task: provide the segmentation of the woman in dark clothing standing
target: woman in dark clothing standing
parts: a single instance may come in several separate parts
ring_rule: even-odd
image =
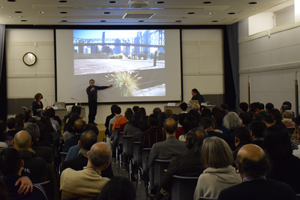
[[[43,97],[44,96],[40,93],[38,93],[34,96],[35,100],[32,104],[32,109],[34,117],[35,116],[41,116],[41,112],[40,112],[43,108],[43,102],[42,104],[41,100]]]
[[[193,98],[192,96],[191,100],[198,100],[200,106],[202,102],[206,102],[205,101],[203,97],[195,87],[193,90],[192,88],[192,94]]]

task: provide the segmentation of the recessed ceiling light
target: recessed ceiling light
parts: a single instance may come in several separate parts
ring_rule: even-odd
[[[61,22],[69,22],[66,20],[61,20]]]
[[[63,11],[61,12],[59,13],[61,14],[67,14],[67,12]]]
[[[21,20],[21,22],[27,22],[27,20]]]
[[[174,22],[183,22],[181,20],[177,20]]]
[[[37,13],[44,14],[44,13],[45,12],[41,11]]]
[[[237,14],[234,12],[231,12],[227,14],[232,15]]]
[[[111,14],[111,12],[104,12],[104,14]]]
[[[63,3],[67,3],[67,1],[65,0],[61,0],[58,2]]]
[[[3,8],[6,6],[1,5],[0,7]]]
[[[193,12],[188,12],[188,14],[196,14]]]
[[[10,18],[11,18],[11,16],[7,16]]]
[[[203,2],[203,4],[211,4],[211,2],[210,1],[207,1]]]
[[[117,3],[117,1],[110,1],[107,3],[113,4]]]
[[[106,20],[102,20],[99,22],[106,22]]]
[[[22,13],[22,11],[15,11],[15,13]]]
[[[166,2],[162,1],[158,1],[158,2],[155,3],[157,4],[164,4]]]
[[[257,2],[249,2],[249,4],[257,4]]]
[[[219,22],[217,20],[213,20],[212,22]]]
[[[144,22],[144,20],[140,20],[137,22]]]
[[[6,0],[9,2],[15,2],[17,0]]]
[[[212,15],[216,13],[215,12],[211,12],[208,14]]]

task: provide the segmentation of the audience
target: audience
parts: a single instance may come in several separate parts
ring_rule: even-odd
[[[207,136],[207,133],[201,128],[196,128],[191,130],[186,134],[187,136],[185,144],[188,150],[187,154],[175,157],[173,157],[171,162],[169,166],[168,167],[167,171],[162,180],[161,184],[161,188],[160,192],[157,197],[159,199],[162,195],[166,198],[168,198],[172,183],[172,176],[174,175],[185,176],[189,176],[193,177],[198,176],[203,172],[204,168],[200,160],[200,154],[201,148],[203,141]]]
[[[284,182],[291,186],[297,194],[300,194],[300,173],[298,173],[300,168],[300,159],[296,157],[292,154],[292,149],[289,137],[286,128],[279,125],[274,125],[266,129],[264,139],[264,145],[265,149],[269,156],[272,164],[272,168],[271,172],[268,177],[268,178],[279,181]]]
[[[264,199],[294,199],[295,193],[300,193],[300,175],[298,171],[300,167],[300,134],[298,130],[300,122],[300,116],[293,122],[294,114],[291,110],[292,106],[290,102],[285,101],[280,108],[283,114],[270,103],[266,104],[266,111],[264,111],[264,104],[260,102],[251,103],[249,113],[247,103],[243,102],[239,104],[239,116],[224,103],[220,107],[214,107],[212,111],[208,108],[192,109],[187,113],[187,104],[183,102],[179,106],[181,110],[180,114],[172,114],[172,109],[167,109],[163,113],[159,107],[153,109],[153,114],[147,117],[145,108],[136,106],[126,109],[125,118],[121,114],[121,108],[116,105],[111,105],[111,115],[107,116],[105,125],[108,131],[118,127],[118,131],[124,131],[124,135],[133,135],[133,141],[141,142],[141,153],[143,148],[151,148],[148,160],[150,170],[146,169],[143,173],[145,184],[149,181],[148,172],[152,181],[155,159],[172,160],[168,168],[155,197],[157,199],[170,199],[173,175],[190,176],[199,176],[197,187],[193,198],[197,200],[201,197],[225,199],[259,199],[258,196]],[[61,125],[58,121],[54,120],[55,112],[53,108],[47,107],[42,116],[33,118],[31,109],[26,110],[25,117],[20,113],[4,122],[0,120],[0,149],[5,155],[0,154],[0,176],[8,177],[4,170],[10,170],[15,172],[10,177],[9,185],[4,192],[0,192],[0,199],[8,198],[6,192],[8,188],[9,198],[13,193],[13,199],[37,199],[33,196],[36,191],[43,195],[39,199],[46,198],[42,190],[34,187],[31,194],[32,182],[37,183],[50,179],[51,191],[58,194],[58,174],[53,165],[59,166],[59,162],[52,149],[58,150],[54,142],[61,138],[60,131]],[[96,125],[86,124],[80,116],[81,109],[73,105],[72,112],[66,118],[62,143],[63,151],[69,151],[66,160],[62,165],[61,182],[62,199],[135,199],[135,190],[129,180],[123,178],[109,179],[114,177],[110,161],[112,154],[110,145],[103,143],[96,143],[99,130]],[[15,158],[12,164],[16,164],[18,170],[7,163],[11,162]],[[238,173],[233,169],[235,157]],[[119,188],[117,192],[113,192],[112,187]],[[134,165],[132,169],[136,171],[139,166]],[[24,191],[22,195],[18,195],[18,191]],[[277,195],[273,195],[270,191],[276,191]],[[126,164],[124,157],[122,164]],[[15,154],[15,157],[7,156]],[[3,159],[7,159],[4,165]],[[56,195],[50,194],[56,199]],[[10,144],[14,147],[9,149]]]
[[[123,177],[114,177],[116,178],[112,178],[103,188],[101,192],[95,199],[98,200],[135,200],[136,198],[136,192],[135,187],[127,178]]]
[[[252,142],[252,138],[251,137],[250,132],[247,128],[243,127],[240,127],[236,129],[235,134],[235,146],[236,148],[234,152],[233,153],[233,158],[236,159],[237,154],[240,148],[246,144],[250,144]]]
[[[295,123],[292,121],[293,115],[292,111],[288,110],[284,111],[284,112],[282,116],[283,120],[282,118],[282,122],[286,127],[287,128],[293,128],[294,130],[295,126]]]
[[[291,187],[284,183],[278,181],[266,179],[266,176],[271,168],[270,163],[266,155],[263,150],[259,147],[253,144],[249,144],[242,147],[238,153],[236,161],[237,167],[241,177],[243,181],[242,183],[223,190],[220,194],[218,198],[220,200],[251,200],[255,199],[272,200],[281,200],[286,199],[293,200],[297,200],[296,194]]]
[[[30,134],[32,141],[32,148],[33,150],[38,156],[43,158],[47,163],[51,164],[53,161],[53,152],[51,148],[49,147],[41,146],[39,142],[40,134],[39,126],[34,123],[31,124],[27,125],[28,126],[24,129]]]
[[[23,186],[16,184],[22,175],[24,166],[24,162],[21,158],[20,154],[19,153],[16,149],[11,148],[7,148],[0,153],[0,170],[3,177],[3,180],[6,186],[6,188],[8,192],[9,199],[14,200],[14,199],[39,200],[46,200],[47,198],[44,190],[41,186],[37,185],[33,186],[33,189],[32,186],[31,182],[25,175],[26,181],[27,179],[29,183],[24,193],[20,193],[20,191],[25,189],[20,188]],[[3,188],[1,188],[1,192],[0,193],[4,193]],[[0,196],[1,200],[3,199],[0,194]]]
[[[151,148],[155,142],[156,143],[162,141],[164,141],[166,137],[165,138],[165,134],[163,134],[161,129],[158,128],[158,122],[159,124],[158,116],[154,114],[151,114],[148,118],[148,125],[151,127],[143,133],[141,143],[141,153],[143,148]]]
[[[105,125],[106,129],[105,131],[105,135],[109,135],[109,123],[111,119],[115,116],[114,112],[114,108],[118,105],[114,104],[111,106],[111,114],[106,117]]]
[[[239,104],[239,113],[248,112],[248,103],[244,102],[243,102]]]
[[[263,149],[264,149],[264,138],[263,134],[265,130],[267,127],[264,122],[253,121],[250,125],[250,132],[252,139],[252,143],[256,145],[257,145]]]
[[[112,153],[110,147],[106,143],[100,142],[95,144],[91,148],[91,150],[87,152],[87,156],[88,160],[87,166],[82,170],[76,171],[70,168],[65,169],[61,174],[60,185],[60,189],[62,192],[62,199],[83,198],[91,198],[95,197],[99,193],[100,193],[105,184],[110,180],[101,176],[101,172],[109,166],[112,157]]]
[[[12,142],[13,147],[19,152],[21,158],[24,162],[24,167],[29,169],[30,171],[31,179],[33,183],[38,183],[47,180],[47,175],[46,177],[47,171],[47,166],[46,161],[42,158],[37,156],[31,147],[31,142],[32,142],[30,134],[26,131],[22,131],[18,132],[15,136],[13,141]]]
[[[74,122],[74,127],[75,135],[74,135],[65,141],[65,145],[63,149],[64,152],[68,152],[68,151],[72,146],[77,145],[77,144],[80,139],[81,134],[83,131],[83,129],[86,124],[84,120],[80,119],[79,119]]]
[[[231,166],[234,162],[232,152],[228,144],[224,140],[217,137],[211,137],[204,140],[201,152],[201,160],[203,165],[206,169],[203,172],[199,177],[197,185],[195,191],[194,196],[194,200],[198,200],[201,197],[206,197],[217,198],[222,190],[227,188],[238,184],[242,182],[241,178],[236,172],[235,168]]]
[[[177,129],[177,123],[174,119],[170,118],[169,118],[164,122],[163,127],[163,129],[166,133],[166,140],[164,141],[155,143],[152,147],[149,155],[148,162],[150,170],[149,169],[149,174],[150,180],[153,175],[153,170],[155,159],[160,159],[167,160],[171,159],[175,156],[185,155],[188,151],[187,147],[186,147],[184,142],[180,141],[175,138],[175,134]]]

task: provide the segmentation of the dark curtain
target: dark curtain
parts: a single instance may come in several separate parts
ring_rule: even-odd
[[[238,23],[234,23],[236,24],[226,26],[224,30],[224,64],[225,98],[224,96],[225,103],[227,103],[230,109],[233,109],[238,111],[239,105],[239,54],[238,33]]]
[[[6,72],[5,45],[5,25],[0,25],[0,120],[5,120],[6,122],[7,116],[7,77]]]

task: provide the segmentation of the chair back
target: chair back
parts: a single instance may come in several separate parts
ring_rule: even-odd
[[[120,132],[119,135],[119,145],[122,145],[123,143],[123,135],[124,137],[123,133],[125,132]]]
[[[141,142],[134,142],[133,147],[133,165],[138,166],[141,164],[142,158],[141,153],[140,155]]]
[[[148,159],[151,149],[152,148],[143,148],[142,155],[142,167],[143,171],[147,171],[149,169],[148,164]]]
[[[133,136],[129,136],[125,135],[127,136],[123,136],[123,155],[128,156],[126,157],[131,157],[133,153],[131,152],[133,152],[132,149],[133,140]],[[121,137],[119,137],[119,143],[120,145],[120,141]],[[122,135],[124,134],[120,134],[120,136]]]
[[[154,164],[153,177],[153,186],[156,187],[160,188],[160,186],[161,180],[162,180],[165,173],[165,170],[168,169],[169,163],[170,165],[171,160],[166,160],[156,159]]]
[[[113,133],[112,134],[112,138],[114,138],[114,141],[117,137],[118,139],[118,132],[119,128],[115,127]]]
[[[194,196],[194,192],[197,184],[198,178],[199,177],[190,177],[173,175],[172,179],[171,194],[171,199],[174,200],[179,200],[184,199],[189,200],[193,200]]]
[[[62,164],[65,160],[68,152],[60,152],[60,160]]]

